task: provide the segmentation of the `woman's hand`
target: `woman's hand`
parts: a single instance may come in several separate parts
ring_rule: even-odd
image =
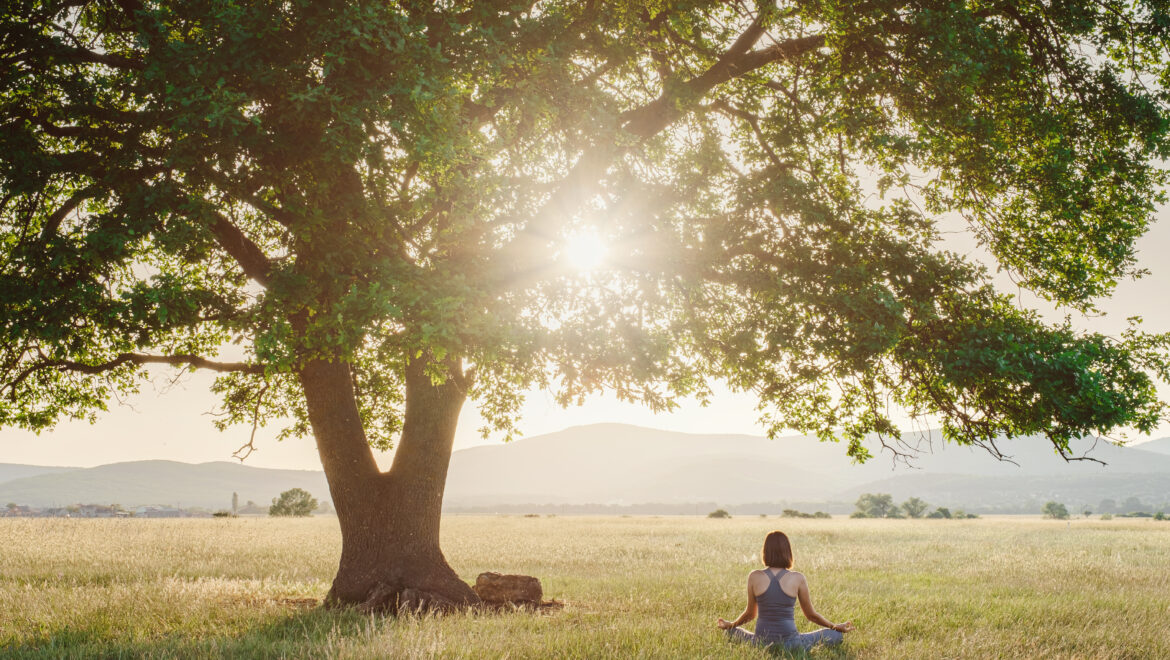
[[[834,624],[830,629],[843,633],[847,633],[855,630],[855,626],[850,621],[840,624]]]
[[[722,630],[731,630],[734,626],[732,623],[720,617],[717,622],[717,626]]]

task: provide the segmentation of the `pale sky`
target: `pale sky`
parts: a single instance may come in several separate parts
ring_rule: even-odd
[[[37,435],[14,429],[0,429],[0,463],[22,463],[48,465],[91,466],[132,460],[165,459],[196,463],[200,462],[233,460],[232,453],[247,440],[251,428],[241,426],[224,433],[216,431],[208,414],[217,401],[207,390],[213,375],[197,373],[170,387],[166,378],[158,378],[157,392],[146,386],[142,394],[119,404],[111,401],[110,412],[103,414],[95,425],[79,422],[63,422],[54,430]],[[737,433],[762,435],[751,396],[719,392],[710,406],[685,405],[673,413],[655,415],[640,407],[598,397],[579,408],[560,409],[546,393],[531,392],[519,426],[524,436],[545,434],[578,425],[602,422],[620,422],[662,429],[699,433]],[[1170,310],[1164,305],[1170,282],[1170,212],[1162,208],[1156,224],[1139,243],[1140,264],[1152,273],[1142,280],[1121,282],[1112,299],[1101,302],[1105,317],[1075,320],[1080,327],[1110,334],[1120,332],[1129,316],[1143,316],[1146,332],[1170,332]],[[300,469],[321,469],[312,438],[275,441],[275,429],[260,429],[255,443],[257,450],[245,464],[260,467]],[[463,411],[456,440],[457,449],[496,441],[480,439],[477,430],[481,423],[471,403]],[[1170,435],[1170,425],[1164,425],[1152,438]],[[1026,304],[1038,305],[1035,298],[1024,296]],[[1137,443],[1147,438],[1134,435],[1130,440]],[[1170,398],[1170,389],[1163,388],[1163,398]],[[389,455],[380,460],[387,467]],[[954,246],[966,245],[962,238]]]

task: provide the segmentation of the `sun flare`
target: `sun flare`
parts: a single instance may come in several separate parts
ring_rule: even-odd
[[[607,254],[607,246],[595,233],[587,232],[573,235],[567,239],[562,252],[563,257],[572,268],[579,271],[590,271],[599,267],[605,262]]]

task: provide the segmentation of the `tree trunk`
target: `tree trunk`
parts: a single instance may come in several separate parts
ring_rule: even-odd
[[[473,590],[448,565],[439,547],[441,505],[457,420],[466,395],[458,361],[446,364],[452,375],[441,385],[432,384],[421,359],[409,364],[406,376],[406,406],[403,430],[391,469],[385,474],[378,470],[361,424],[348,365],[341,362],[312,361],[300,373],[310,419],[342,532],[342,551],[338,572],[325,602],[335,605],[358,604],[368,609],[395,612],[402,608],[448,610],[479,602]]]

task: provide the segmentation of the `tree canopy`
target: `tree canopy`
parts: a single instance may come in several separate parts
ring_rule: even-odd
[[[285,433],[308,433],[309,413],[297,375],[313,360],[346,364],[368,441],[388,447],[403,429],[408,363],[420,360],[433,383],[455,382],[477,403],[492,432],[511,433],[525,390],[544,386],[567,405],[602,390],[664,410],[685,396],[707,397],[716,381],[757,393],[770,431],[792,428],[848,440],[851,455],[866,457],[865,433],[898,434],[892,408],[939,420],[948,439],[994,446],[996,437],[1045,434],[1062,453],[1071,437],[1123,428],[1152,429],[1164,413],[1154,383],[1166,377],[1166,338],[1135,329],[1115,338],[1047,322],[992,286],[986,268],[941,246],[939,221],[957,218],[1022,287],[1070,310],[1088,310],[1122,278],[1137,275],[1134,246],[1163,197],[1167,143],[1167,6],[1154,0],[1011,3],[914,0],[737,2],[471,2],[152,0],[12,0],[0,23],[0,424],[45,429],[63,417],[90,418],[114,395],[135,391],[146,369],[155,363],[216,370],[229,424],[292,419]],[[608,246],[606,260],[589,271],[573,267],[564,256],[584,236]]]
[[[283,492],[277,497],[272,499],[272,504],[268,510],[269,516],[277,516],[306,517],[311,515],[318,505],[317,500],[308,492],[299,488],[294,488]]]
[[[855,510],[851,517],[864,518],[877,518],[900,517],[900,507],[893,500],[892,495],[886,494],[863,493],[855,503]]]
[[[929,506],[926,502],[917,497],[910,497],[900,505],[907,517],[916,519],[922,517],[926,512]]]
[[[1049,518],[1061,520],[1069,519],[1070,515],[1065,505],[1061,503],[1053,501],[1047,501],[1043,507],[1042,512],[1045,518]]]

